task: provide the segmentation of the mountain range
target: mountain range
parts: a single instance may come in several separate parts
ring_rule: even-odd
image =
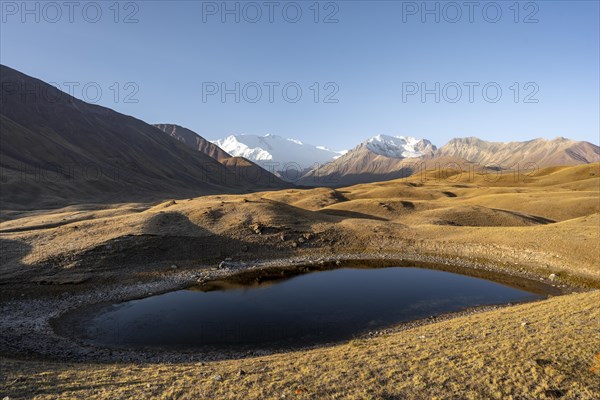
[[[1,91],[0,116],[0,166],[2,187],[0,201],[11,208],[56,207],[79,202],[130,202],[221,193],[240,193],[303,186],[342,186],[407,177],[425,164],[430,167],[440,163],[456,163],[467,162],[494,169],[510,169],[532,163],[540,167],[586,164],[600,161],[600,148],[592,143],[562,138],[503,143],[486,141],[473,137],[453,139],[439,149],[426,139],[398,136],[378,135],[370,138],[348,151],[336,151],[275,135],[232,135],[219,140],[209,141],[191,130],[171,123],[153,125],[110,109],[81,101],[41,81],[0,64]]]
[[[498,170],[509,170],[542,168],[552,166],[567,166],[598,162],[600,158],[600,147],[588,142],[571,140],[560,137],[552,140],[538,139],[521,142],[489,142],[473,137],[453,139],[439,149],[426,140],[409,139],[417,144],[414,152],[406,151],[404,145],[396,146],[389,139],[377,140],[381,136],[377,136],[359,145],[340,158],[305,173],[297,183],[308,186],[330,186],[335,187],[407,177],[416,172],[428,169],[450,167],[457,165],[461,168],[476,168],[482,168]],[[399,144],[403,144],[403,138],[399,138]],[[381,150],[384,142],[384,151]]]
[[[2,187],[0,198],[3,208],[57,207],[78,202],[112,202],[149,201],[161,198],[194,196],[219,193],[243,193],[248,191],[280,188],[290,186],[274,176],[270,179],[257,181],[233,172],[227,160],[223,163],[201,151],[165,134],[162,130],[143,121],[106,108],[79,100],[42,81],[0,64],[1,101],[0,106],[0,162]]]
[[[305,173],[297,183],[301,185],[312,186],[342,186],[407,177],[413,172],[411,165],[407,160],[416,160],[433,155],[437,148],[427,140],[410,137],[378,135],[365,141],[332,162],[318,166]]]
[[[313,166],[309,169],[299,168],[303,172],[274,170],[274,172],[285,179],[302,186],[324,186],[337,187],[406,177],[414,173],[417,169],[432,168],[438,165],[474,164],[482,168],[501,170],[541,168],[552,166],[570,166],[600,161],[600,148],[592,143],[559,137],[552,140],[536,139],[520,142],[491,142],[472,137],[453,139],[439,149],[428,140],[411,137],[380,135],[365,140],[351,150],[338,152],[278,136],[237,135],[214,141],[218,145],[231,154],[247,158],[273,171],[273,165]]]
[[[256,188],[265,187],[285,187],[292,186],[288,183],[284,182],[266,169],[245,158],[231,155],[215,144],[205,139],[196,133],[186,128],[173,124],[156,124],[155,126],[172,137],[183,143],[187,146],[209,156],[224,165],[238,180],[253,183]]]
[[[212,142],[233,156],[243,157],[257,163],[266,169],[274,172],[279,176],[288,181],[296,181],[307,171],[317,166],[334,160],[345,153],[341,151],[333,151],[321,146],[310,145],[297,140],[269,134],[262,136],[246,134],[232,135]]]
[[[518,164],[535,163],[539,168],[553,166],[569,166],[596,162],[600,161],[600,147],[588,142],[572,140],[562,137],[549,140],[540,138],[521,142],[489,142],[473,137],[453,139],[434,153],[433,157],[454,157],[489,166],[495,166],[505,169],[511,168]]]

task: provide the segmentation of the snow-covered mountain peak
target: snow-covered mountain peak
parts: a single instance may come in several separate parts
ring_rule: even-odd
[[[368,149],[374,153],[388,157],[395,158],[406,158],[421,157],[425,155],[427,151],[431,151],[431,147],[433,147],[429,141],[408,136],[392,136],[380,134],[367,140],[364,144]]]
[[[274,164],[275,170],[288,168],[292,165],[292,168],[301,170],[309,168],[313,168],[316,164],[321,164],[329,162],[340,156],[340,152],[333,151],[321,146],[316,146],[304,143],[301,141],[271,134],[267,134],[263,136],[247,134],[242,134],[238,135],[231,135],[223,139],[211,141],[233,156],[240,156],[256,162],[260,165],[266,166],[265,162],[269,162],[268,168],[272,169]]]

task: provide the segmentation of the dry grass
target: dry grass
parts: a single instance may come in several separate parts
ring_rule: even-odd
[[[192,269],[215,262],[214,247],[200,249],[197,242],[223,246],[218,257],[257,258],[349,252],[383,253],[409,250],[455,258],[481,261],[511,271],[528,271],[542,278],[556,272],[561,280],[600,284],[600,164],[548,169],[516,181],[511,173],[491,182],[483,176],[468,177],[449,174],[444,180],[431,171],[418,177],[339,189],[295,190],[167,201],[157,205],[130,204],[108,207],[76,207],[37,213],[4,213],[0,227],[4,255],[0,275],[7,289],[19,290],[31,286],[30,280],[41,274],[89,274],[93,286],[103,277],[125,280],[141,271],[142,265],[127,265],[113,261],[153,250],[149,235],[165,245],[160,260],[143,264],[144,271],[162,271],[172,263]],[[600,293],[595,291],[471,315],[367,340],[360,340],[329,348],[201,365],[166,365],[82,364],[1,359],[0,395],[15,398],[283,398],[429,398],[600,399],[599,371],[593,372],[595,355],[600,352]],[[296,239],[304,232],[311,232],[315,238],[300,244]],[[190,240],[190,252],[182,252],[177,244]]]
[[[600,375],[593,371],[595,354],[600,352],[600,293],[596,292],[563,296],[536,303],[516,306],[454,319],[371,339],[357,340],[338,346],[309,351],[203,364],[107,365],[1,360],[3,395],[41,399],[60,398],[110,399],[121,398],[193,399],[200,398],[344,398],[353,399],[380,398],[551,399],[561,396],[565,399],[597,399],[600,392]]]

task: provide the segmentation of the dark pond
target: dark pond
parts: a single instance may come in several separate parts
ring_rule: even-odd
[[[105,307],[86,317],[84,323],[85,336],[92,343],[110,346],[180,348],[218,348],[235,350],[288,348],[346,340],[363,333],[403,322],[477,306],[530,300],[542,297],[533,293],[483,279],[437,270],[406,267],[390,267],[377,269],[361,269],[347,268],[304,274],[285,280],[273,281],[246,287],[218,287],[182,290]]]

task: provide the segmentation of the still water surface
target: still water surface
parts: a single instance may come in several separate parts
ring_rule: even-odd
[[[498,304],[536,299],[539,295],[487,280],[437,270],[401,267],[361,269],[346,268],[305,274],[285,280],[250,286],[207,291],[196,289],[182,290],[105,307],[86,317],[84,334],[92,343],[111,346],[179,348],[275,349],[312,345],[350,339],[367,331],[380,329],[395,324],[481,305]]]

